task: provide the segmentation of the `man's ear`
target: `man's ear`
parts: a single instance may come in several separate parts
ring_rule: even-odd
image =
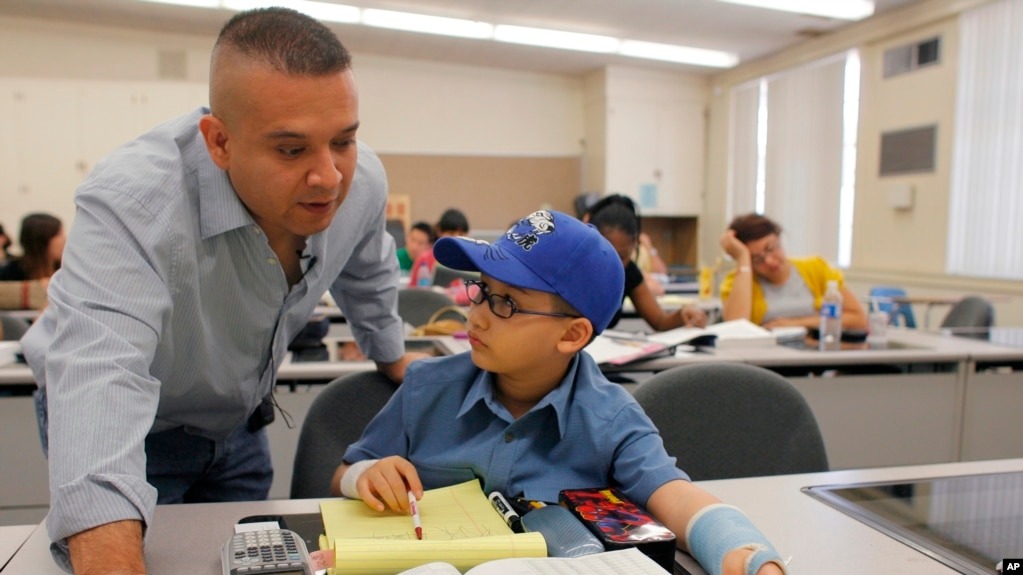
[[[560,352],[570,355],[573,355],[586,346],[592,339],[594,330],[592,325],[588,319],[584,318],[573,318],[568,326],[563,333],[561,338],[558,343],[558,348]]]
[[[199,124],[199,128],[203,136],[208,151],[213,162],[222,169],[227,170],[230,163],[229,159],[230,155],[227,148],[228,136],[227,130],[223,121],[211,114],[206,114],[200,118]]]

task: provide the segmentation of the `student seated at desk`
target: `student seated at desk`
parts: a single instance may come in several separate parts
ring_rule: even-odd
[[[397,250],[397,255],[399,263],[399,267],[402,272],[410,272],[414,262],[419,255],[431,249],[436,239],[436,233],[433,227],[428,223],[424,221],[419,221],[412,225],[405,237],[405,245]]]
[[[562,489],[618,485],[631,500],[641,504],[675,533],[681,546],[688,549],[710,574],[783,574],[781,557],[743,514],[691,483],[666,452],[657,430],[627,390],[609,382],[583,348],[610,323],[621,302],[624,271],[615,248],[594,228],[564,213],[541,210],[521,220],[492,245],[467,238],[440,238],[434,248],[438,261],[451,268],[481,272],[480,281],[466,281],[473,302],[468,321],[471,352],[412,363],[395,395],[367,427],[362,437],[348,448],[333,480],[335,494],[361,499],[374,510],[409,513],[408,490],[420,499],[424,491],[479,478],[485,491],[554,503]]]
[[[48,279],[60,268],[61,258],[66,242],[66,238],[60,218],[44,213],[34,213],[26,216],[22,219],[19,240],[24,255],[12,259],[0,268],[0,281],[19,281]]]
[[[707,313],[695,305],[683,305],[680,309],[667,312],[661,308],[643,272],[637,264],[636,257],[641,238],[640,219],[633,200],[625,196],[615,194],[606,197],[590,207],[583,220],[593,224],[617,251],[625,270],[624,284],[624,295],[630,298],[638,315],[656,331],[664,331],[684,326],[704,327],[707,322]],[[608,327],[614,327],[620,319],[622,312],[620,307]],[[659,291],[664,291],[657,283]]]
[[[449,208],[442,215],[436,226],[436,238],[460,236],[468,235],[469,225],[467,218],[459,209]],[[423,251],[413,260],[409,282],[409,287],[418,287],[421,273],[428,270],[430,274],[429,285],[432,285],[432,276],[436,263],[436,259],[432,248]],[[425,265],[426,270],[422,270]]]
[[[0,266],[4,265],[11,259],[11,255],[9,251],[12,241],[5,231],[2,224],[0,224]]]
[[[781,226],[765,216],[752,213],[735,218],[721,237],[721,246],[736,263],[736,268],[725,277],[720,288],[724,320],[747,319],[768,328],[786,326],[818,327],[820,323],[819,311],[828,280],[837,280],[843,297],[842,329],[866,329],[867,315],[853,292],[844,283],[843,274],[820,257],[788,258],[781,244]]]

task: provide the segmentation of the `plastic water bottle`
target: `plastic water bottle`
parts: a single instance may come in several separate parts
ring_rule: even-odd
[[[824,351],[837,350],[841,349],[841,335],[842,331],[841,322],[843,299],[836,280],[828,280],[827,288],[822,300],[820,311],[819,342],[820,350]]]
[[[424,261],[420,265],[417,272],[417,287],[430,289],[433,284],[433,276],[432,271],[428,263]]]

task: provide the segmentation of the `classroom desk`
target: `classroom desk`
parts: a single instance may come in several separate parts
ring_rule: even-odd
[[[858,468],[1014,457],[1023,457],[1023,425],[1017,415],[1023,411],[1023,348],[911,329],[890,328],[889,339],[893,349],[877,350],[864,349],[822,352],[778,346],[711,349],[625,365],[629,371],[659,371],[696,362],[719,361],[744,362],[774,370],[784,376],[803,394],[813,411],[821,429],[832,468]]]
[[[698,484],[725,501],[744,510],[786,558],[791,555],[790,575],[852,575],[897,573],[901,575],[947,575],[955,572],[932,558],[800,492],[803,486],[895,480],[1023,470],[1023,459],[1012,459],[950,464],[854,470],[783,476],[707,481]],[[253,502],[158,506],[147,540],[146,557],[150,575],[220,575],[220,548],[233,532],[233,524],[245,516],[318,512],[317,499]],[[3,571],[4,575],[62,575],[49,554],[49,541],[45,528],[35,530]],[[695,575],[704,574],[680,553],[679,560]]]
[[[967,338],[944,337],[934,332],[891,328],[890,341],[903,346],[897,349],[826,352],[798,350],[780,346],[721,349],[684,354],[621,366],[617,371],[632,372],[658,371],[685,364],[726,361],[745,362],[775,370],[783,375],[804,395],[821,427],[832,469],[843,469],[1023,457],[1023,358],[1023,349]],[[46,466],[39,449],[31,396],[0,397],[0,416],[11,429],[0,443],[0,464],[21,457],[22,464],[4,472],[20,479],[0,488],[0,499],[24,505],[47,505]],[[300,423],[325,382],[353,371],[374,369],[372,362],[338,362],[292,363],[288,357],[281,365],[277,401]],[[276,469],[271,497],[287,497],[298,431],[279,422],[267,428]],[[24,366],[0,367],[0,392],[4,381],[18,380],[18,392],[35,387],[30,371]],[[441,337],[454,353],[468,349],[467,341]],[[25,460],[24,445],[31,445],[30,460]]]
[[[35,523],[31,525],[22,525],[0,526],[0,571],[4,571],[4,567],[9,560],[13,557],[38,526]]]
[[[294,353],[288,352],[281,364],[277,378],[278,385],[292,382],[329,381],[341,376],[361,371],[369,371],[377,369],[373,361],[295,361]],[[408,337],[406,341],[413,344],[417,342],[434,342],[438,351],[446,356],[469,350],[467,341],[448,336],[423,336],[421,337]],[[339,324],[332,324],[328,336],[323,339],[326,348],[325,353],[332,358],[336,358],[338,345],[347,339],[345,333],[346,327]]]

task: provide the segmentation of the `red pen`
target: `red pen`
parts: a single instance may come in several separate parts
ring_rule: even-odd
[[[408,496],[412,518],[417,538],[417,539],[422,540],[422,532],[421,519],[419,514],[417,502],[413,492],[409,489]]]

